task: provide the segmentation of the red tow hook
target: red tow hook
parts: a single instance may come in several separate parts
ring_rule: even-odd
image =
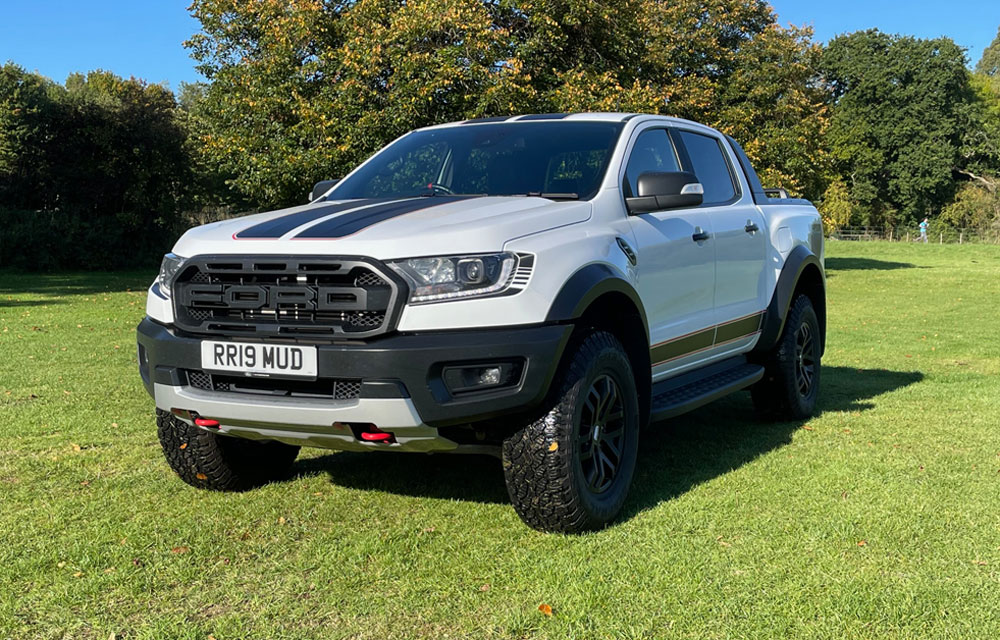
[[[221,425],[218,421],[210,419],[199,417],[194,418],[194,422],[197,426],[215,428],[217,428]]]
[[[383,431],[374,425],[370,425],[371,429],[360,431],[360,439],[370,442],[394,442],[395,439],[392,433]]]

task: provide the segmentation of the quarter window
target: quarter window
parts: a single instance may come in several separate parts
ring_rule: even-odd
[[[675,172],[680,170],[675,150],[665,129],[651,129],[643,132],[639,135],[633,147],[626,167],[625,184],[628,192],[625,197],[638,196],[637,183],[640,174],[647,172]]]
[[[719,204],[727,202],[733,199],[737,194],[729,162],[725,157],[719,140],[713,137],[683,130],[678,132],[692,164],[691,168],[704,188],[703,204]]]

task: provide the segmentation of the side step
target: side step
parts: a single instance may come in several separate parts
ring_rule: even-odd
[[[737,357],[654,384],[652,391],[652,397],[650,423],[652,423],[680,415],[732,393],[745,388],[759,381],[764,375],[764,366],[748,363],[744,357]]]

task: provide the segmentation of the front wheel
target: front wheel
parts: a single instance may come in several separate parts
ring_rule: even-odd
[[[629,360],[619,340],[608,332],[594,331],[581,340],[562,373],[554,405],[543,417],[504,440],[502,454],[506,485],[515,510],[527,525],[543,531],[572,533],[599,528],[610,521],[620,512],[629,491],[636,462],[639,425],[639,410],[635,382]]]
[[[198,488],[220,491],[239,491],[249,489],[279,478],[288,472],[299,451],[299,447],[273,441],[255,441],[212,433],[186,423],[170,413],[157,409],[158,436],[167,462],[178,476],[185,482]]]
[[[779,343],[765,357],[765,377],[751,388],[752,400],[758,411],[767,417],[780,420],[800,420],[810,417],[815,410],[820,385],[822,338],[819,322],[810,299],[804,295],[799,295],[792,303]]]

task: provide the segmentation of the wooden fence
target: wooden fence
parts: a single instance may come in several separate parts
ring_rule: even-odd
[[[919,228],[846,227],[845,227],[830,233],[830,239],[849,241],[870,241],[874,240],[908,242],[920,242]],[[928,234],[928,242],[944,244],[1000,244],[1000,230],[991,230],[986,232],[964,229],[945,229],[932,227]]]

